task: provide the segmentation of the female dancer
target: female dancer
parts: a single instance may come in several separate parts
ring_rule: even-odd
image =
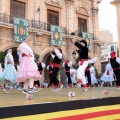
[[[6,56],[5,57],[5,61],[4,66],[5,68],[3,72],[0,76],[0,81],[2,81],[6,84],[3,86],[3,92],[8,93],[5,88],[9,86],[8,85],[16,83],[17,73],[17,72],[14,66],[14,60],[12,54],[12,49],[9,49],[7,52]]]
[[[112,86],[112,81],[114,81],[113,72],[113,70],[109,61],[108,59],[108,64],[106,65],[105,72],[101,78],[100,79],[102,80],[101,87],[103,87],[104,82],[110,82],[110,89]]]
[[[34,60],[34,55],[32,50],[29,46],[30,40],[31,39],[27,37],[24,41],[24,42],[19,45],[17,50],[19,53],[20,67],[19,66],[18,76],[17,78],[18,82],[24,82],[24,86],[23,91],[24,94],[38,92],[33,89],[34,80],[40,80],[41,78],[41,76],[39,72],[36,64]],[[27,92],[27,91],[29,87],[29,92]]]

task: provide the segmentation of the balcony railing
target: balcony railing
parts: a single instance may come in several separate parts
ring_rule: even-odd
[[[75,31],[75,36],[82,37],[82,32],[84,31],[78,30]],[[91,32],[91,37],[94,41],[95,38],[94,38],[92,33]],[[97,40],[99,39],[97,38],[96,38]]]
[[[42,22],[40,21],[32,20],[28,20],[29,22],[29,28],[33,28],[47,31],[50,31],[50,25],[52,24]],[[0,13],[0,23],[9,24],[13,24],[13,17],[10,16],[2,13]],[[66,28],[65,27],[61,27],[62,29],[62,34],[66,34]]]
[[[76,30],[75,32],[75,36],[82,37],[82,32],[80,30]]]

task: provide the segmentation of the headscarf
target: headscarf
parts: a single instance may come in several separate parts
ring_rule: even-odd
[[[111,58],[114,59],[115,57],[116,52],[114,51],[113,50],[110,54]]]

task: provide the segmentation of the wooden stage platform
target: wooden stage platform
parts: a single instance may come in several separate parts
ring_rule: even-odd
[[[66,101],[83,100],[87,100],[103,98],[114,97],[119,97],[120,95],[120,91],[116,91],[116,89],[114,86],[111,90],[109,87],[96,87],[91,89],[86,92],[83,92],[83,88],[79,88],[73,87],[75,88],[69,88],[63,87],[63,89],[59,91],[51,91],[51,88],[40,88],[42,89],[38,90],[38,92],[33,94],[33,99],[31,100],[26,100],[26,95],[21,92],[23,91],[19,91],[15,89],[8,89],[9,94],[5,94],[1,89],[0,92],[0,107],[11,106],[16,106],[32,104],[38,104],[47,103],[62,102]],[[69,98],[68,93],[71,91],[75,93],[75,97],[70,97]],[[108,91],[108,95],[103,94],[103,90],[107,90]]]

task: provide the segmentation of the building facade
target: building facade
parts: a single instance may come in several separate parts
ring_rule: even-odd
[[[111,3],[111,4],[116,5],[116,9],[117,17],[117,22],[118,36],[118,47],[119,51],[118,49],[119,52],[120,50],[120,46],[119,48],[120,44],[120,0],[113,0]],[[119,53],[118,57],[119,56],[120,58],[120,52]]]
[[[15,57],[16,53],[16,49],[20,43],[16,42],[14,42],[14,30],[13,17],[21,18],[23,19],[27,19],[29,22],[28,30],[29,36],[31,40],[31,47],[34,52],[35,53],[39,54],[43,61],[46,65],[49,63],[50,55],[49,53],[53,51],[53,50],[50,43],[51,39],[50,24],[54,25],[59,26],[62,28],[62,46],[59,46],[62,48],[63,52],[63,61],[67,59],[72,60],[72,52],[77,48],[72,44],[70,39],[74,37],[79,40],[83,39],[82,38],[82,32],[86,32],[91,33],[92,37],[92,49],[90,49],[89,54],[89,58],[92,58],[97,56],[98,58],[97,62],[95,64],[99,71],[101,67],[100,64],[100,50],[98,45],[99,41],[98,38],[99,34],[98,29],[98,3],[102,0],[0,0],[0,51],[5,51],[10,48],[14,49],[13,50],[13,55],[16,59],[17,61],[17,57]],[[45,68],[43,75],[43,79],[46,80],[48,79],[47,72]],[[62,81],[64,76],[64,72],[62,68],[61,67],[61,72],[60,77]],[[76,35],[71,35],[71,33],[73,33]]]
[[[109,30],[101,29],[99,31],[99,40],[104,43],[106,42],[109,43],[113,43],[113,35]]]
[[[104,73],[105,72],[105,68],[108,62],[108,60],[110,57],[110,53],[113,51],[115,51],[118,56],[118,50],[117,43],[113,43],[109,44],[105,45],[106,46],[102,49],[101,50],[101,72]]]

